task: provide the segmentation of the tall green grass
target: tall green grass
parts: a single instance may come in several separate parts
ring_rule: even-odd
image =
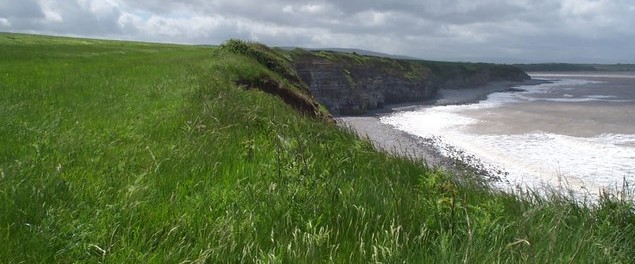
[[[208,47],[182,46],[47,37],[0,33],[0,241],[0,263],[123,263],[203,263],[207,262],[342,263],[388,262],[430,263],[635,263],[635,216],[632,196],[625,187],[621,196],[608,194],[590,206],[558,193],[546,197],[529,193],[503,194],[465,184],[455,184],[447,174],[425,167],[421,162],[393,157],[376,151],[371,144],[335,126],[302,116],[275,96],[237,86],[234,81],[250,76],[282,77],[250,57]]]

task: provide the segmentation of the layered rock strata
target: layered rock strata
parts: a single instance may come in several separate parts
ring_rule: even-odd
[[[519,82],[531,78],[525,73],[516,67],[504,65],[464,63],[455,63],[402,60],[329,52],[306,52],[294,57],[293,64],[299,76],[309,89],[315,98],[328,108],[331,113],[337,115],[350,115],[363,114],[370,110],[381,108],[387,104],[415,102],[433,99],[440,89],[467,89],[480,87],[494,81],[515,81]]]

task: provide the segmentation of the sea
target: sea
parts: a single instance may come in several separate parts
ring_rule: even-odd
[[[530,73],[532,78],[549,81],[538,85],[523,85],[515,87],[518,92],[504,92],[490,94],[487,99],[474,104],[423,107],[415,110],[395,113],[382,117],[381,121],[407,133],[428,139],[444,155],[465,161],[476,167],[484,168],[499,179],[492,184],[497,188],[513,191],[518,189],[535,191],[546,190],[559,190],[579,196],[595,199],[605,190],[618,190],[635,186],[635,72],[588,72],[542,73]]]

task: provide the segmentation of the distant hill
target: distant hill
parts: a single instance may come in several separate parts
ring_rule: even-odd
[[[635,71],[635,64],[580,64],[558,63],[541,63],[537,64],[513,64],[525,71],[531,72],[542,71]]]

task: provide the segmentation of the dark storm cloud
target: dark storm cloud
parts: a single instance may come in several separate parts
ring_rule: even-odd
[[[565,61],[600,60],[634,62],[635,58],[630,46],[635,42],[635,3],[629,0],[480,0],[424,0],[420,1],[400,0],[356,0],[342,1],[330,0],[308,1],[276,0],[99,0],[25,0],[0,3],[0,31],[19,31],[186,43],[219,43],[229,38],[238,38],[259,41],[272,45],[315,47],[343,47],[360,48],[432,59],[473,60],[498,60],[547,61],[554,60]]]

